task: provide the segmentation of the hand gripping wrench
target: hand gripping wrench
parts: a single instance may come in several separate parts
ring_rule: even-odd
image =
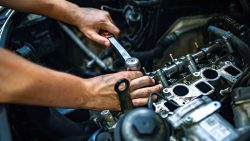
[[[123,58],[125,62],[127,71],[136,71],[140,70],[141,66],[140,62],[137,58],[133,57],[131,57],[128,53],[116,39],[112,34],[106,31],[100,31],[100,35],[108,39],[115,48]]]

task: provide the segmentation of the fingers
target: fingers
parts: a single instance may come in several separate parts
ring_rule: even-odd
[[[84,28],[86,29],[82,31],[85,32],[85,35],[92,40],[102,45],[106,46],[110,46],[110,41],[104,37],[99,34],[100,29],[101,30],[105,30],[111,33],[115,36],[119,36],[118,35],[120,31],[119,28],[114,25],[112,21],[112,19],[110,15],[107,11],[102,11],[101,17],[95,22],[94,23],[90,28]]]
[[[130,85],[130,89],[131,91],[141,88],[148,86],[151,86],[155,84],[155,81],[148,76],[145,76],[138,78],[131,81]]]
[[[100,44],[108,47],[109,45],[110,47],[110,41],[104,37],[101,36],[101,34],[100,36],[98,32],[93,30],[89,30],[85,35],[90,39]]]
[[[115,25],[110,22],[112,21],[106,21],[108,22],[104,22],[97,31],[92,29],[89,29],[85,34],[88,38],[102,45],[107,46],[107,47],[111,45],[109,40],[106,38],[102,36],[98,33],[101,28],[102,29],[105,30],[106,30],[111,33],[115,36],[119,36],[118,35],[120,31]]]
[[[100,34],[99,36],[99,31],[101,30],[105,30],[109,32],[115,36],[117,37],[120,32],[119,28],[114,25],[112,19],[110,15],[107,11],[102,11],[102,16],[103,16],[99,23],[96,23],[96,25],[94,25],[92,29],[88,29],[90,30],[85,34],[88,34],[87,37],[93,40],[102,45],[106,46],[110,46],[110,41],[104,37],[103,38]],[[95,29],[93,28],[97,26],[97,27],[99,28]]]
[[[110,46],[110,44],[109,40],[104,37],[102,37],[99,33],[100,30],[106,30],[111,33],[115,36],[119,36],[118,35],[120,31],[114,24],[110,15],[107,11],[97,10],[99,9],[87,8],[81,8],[79,13],[78,11],[77,13],[78,17],[76,21],[77,21],[75,25],[90,39],[102,45],[106,46]]]
[[[101,29],[106,30],[111,33],[115,36],[117,37],[120,32],[119,28],[116,26],[115,25],[109,13],[110,12],[104,11],[103,10],[103,14],[104,14],[106,18],[104,19],[106,19],[102,27],[101,28]]]
[[[148,96],[147,98],[143,98],[135,99],[132,100],[133,104],[135,107],[142,106],[146,105],[148,102]],[[158,98],[156,96],[152,96],[152,100],[154,101]]]
[[[148,87],[136,90],[130,93],[132,99],[146,98],[151,94],[155,92],[158,93],[162,90],[162,86],[163,85],[159,84],[152,87]]]
[[[132,100],[133,104],[135,107],[142,106],[146,105],[148,101],[148,98],[141,98],[139,99],[134,99]]]
[[[109,32],[115,36],[117,37],[118,36],[120,32],[119,28],[114,25],[110,19],[109,21],[105,22],[101,28],[101,29],[105,30]]]
[[[138,71],[125,71],[123,72],[119,72],[122,74],[117,74],[120,76],[124,78],[127,78],[129,81],[130,79],[130,81],[143,76],[142,72]]]

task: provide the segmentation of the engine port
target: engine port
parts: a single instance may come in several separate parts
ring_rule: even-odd
[[[240,71],[235,68],[231,66],[229,66],[224,69],[227,73],[228,73],[233,76],[238,76],[236,75],[240,74]]]
[[[216,79],[219,75],[217,71],[212,69],[207,69],[202,72],[203,76],[207,79],[213,80]]]
[[[207,93],[212,90],[212,87],[204,82],[201,82],[197,84],[194,86],[202,92],[205,93]]]
[[[185,86],[181,85],[178,85],[173,88],[173,93],[178,96],[184,96],[188,94],[189,93],[189,89]]]

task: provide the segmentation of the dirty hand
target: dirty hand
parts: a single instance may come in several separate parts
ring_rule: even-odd
[[[129,80],[130,82],[130,91],[131,97],[133,101],[134,106],[141,106],[146,104],[149,95],[154,92],[158,92],[161,91],[162,87],[161,85],[155,85],[154,87],[154,81],[150,78],[147,76],[143,76],[141,72],[137,71],[124,71],[126,72],[121,72],[112,74],[104,75],[92,78],[88,80],[89,86],[87,92],[94,98],[90,100],[93,101],[89,108],[97,110],[102,110],[107,109],[117,111],[121,110],[120,109],[120,105],[118,96],[114,89],[114,86],[119,79],[125,78]]]
[[[96,9],[92,8],[81,8],[76,12],[77,16],[76,25],[79,29],[82,32],[90,39],[102,45],[106,46],[110,46],[110,42],[105,38],[99,35],[98,32],[101,30],[105,30],[111,33],[116,36],[118,35],[120,31],[119,30],[114,24],[112,21],[110,14],[106,11]]]

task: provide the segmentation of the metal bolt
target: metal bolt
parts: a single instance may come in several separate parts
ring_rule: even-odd
[[[186,123],[184,124],[191,124],[193,121],[194,120],[190,117],[186,117],[184,122]]]
[[[128,71],[133,71],[140,70],[140,66],[141,68],[140,61],[136,58],[132,57],[130,58],[125,61],[126,65]]]
[[[113,122],[114,120],[113,116],[109,110],[105,110],[101,112],[102,117],[103,117],[106,122]]]

